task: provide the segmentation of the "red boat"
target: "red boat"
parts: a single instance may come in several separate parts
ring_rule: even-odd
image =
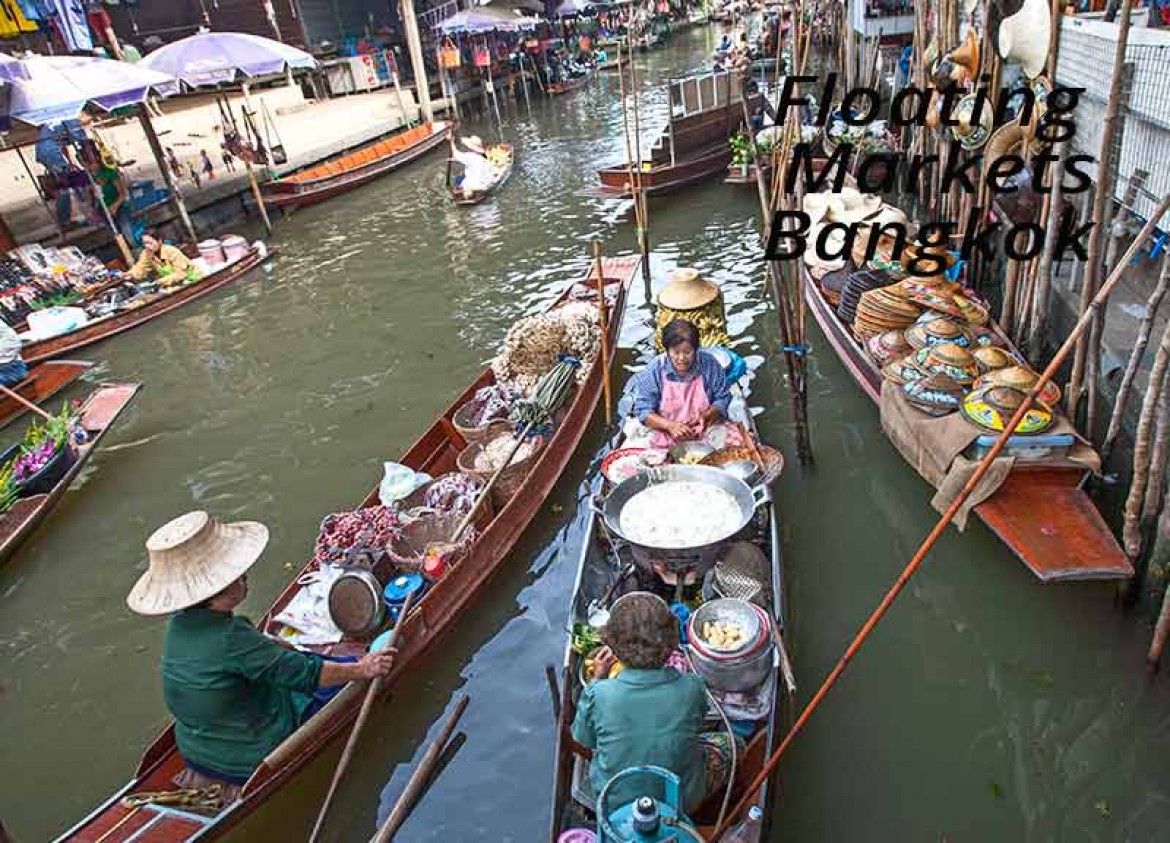
[[[33,404],[39,405],[76,380],[94,365],[90,362],[61,360],[41,363],[32,366],[24,380],[9,388]],[[7,425],[27,412],[27,406],[5,394],[0,394],[0,427]]]
[[[1088,473],[1084,467],[1067,461],[1030,463],[1017,462],[1000,487],[973,510],[1041,581],[1100,579],[1124,579],[1134,576],[1133,568],[1105,522],[1082,487]],[[876,404],[881,397],[882,373],[839,318],[811,276],[805,270],[804,281],[805,298],[818,324],[854,380]]]
[[[443,143],[453,130],[450,122],[439,121],[424,124],[333,158],[289,176],[265,183],[261,189],[266,204],[275,207],[304,207],[321,202],[371,182],[419,158]]]
[[[175,790],[173,778],[183,770],[184,762],[177,749],[172,728],[168,728],[145,752],[134,779],[85,819],[63,835],[59,840],[111,843],[145,840],[158,842],[218,839],[250,814],[339,737],[355,717],[365,691],[365,683],[350,683],[320,711],[272,752],[243,787],[239,797],[210,816],[153,804],[138,807],[123,800],[136,794]],[[418,662],[473,603],[543,505],[593,417],[602,390],[604,370],[598,358],[572,400],[550,440],[533,463],[521,487],[494,516],[471,545],[469,556],[434,584],[404,621],[394,671],[382,685],[388,691],[398,678],[417,669]],[[482,388],[495,382],[489,368],[462,394],[402,456],[400,463],[435,476],[454,470],[456,458],[467,444],[452,423],[453,414]],[[611,348],[619,333],[630,284],[639,267],[638,255],[605,260],[603,274],[610,304],[608,325]],[[263,630],[300,590],[297,580],[311,567],[306,565],[259,622]],[[367,641],[343,640],[340,644],[317,648],[322,653],[351,656],[365,651]],[[376,487],[360,505],[377,505],[378,491]],[[568,301],[569,289],[552,306]],[[588,276],[582,282],[597,286]]]
[[[177,287],[171,291],[161,291],[150,296],[143,296],[133,300],[133,304],[108,316],[92,320],[75,330],[46,339],[26,343],[22,350],[22,358],[30,365],[65,355],[136,327],[210,293],[239,279],[263,263],[276,253],[276,249],[269,251],[253,248],[246,256],[197,281]]]
[[[649,160],[642,161],[640,169],[641,189],[648,195],[665,193],[708,178],[725,174],[732,157],[729,140],[743,122],[744,96],[736,73],[708,73],[671,81],[670,86],[671,117],[669,123],[651,150]],[[593,192],[605,196],[631,196],[631,166],[624,162],[598,171],[601,187]],[[749,113],[758,107],[762,97],[756,92],[748,97],[747,106]],[[632,168],[636,174],[640,168],[636,163]]]
[[[139,390],[139,384],[106,384],[97,388],[84,403],[80,411],[80,424],[88,436],[86,442],[79,446],[73,463],[48,493],[18,498],[11,508],[0,517],[0,563],[5,562],[44,519],[59,501],[94,451],[102,437]],[[13,448],[7,456],[16,456]]]
[[[562,95],[585,87],[593,76],[593,70],[581,76],[572,77],[560,82],[549,83],[545,90],[550,95]]]

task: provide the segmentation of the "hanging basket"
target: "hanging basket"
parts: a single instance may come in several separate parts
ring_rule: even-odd
[[[489,67],[491,64],[491,59],[490,52],[485,48],[477,48],[474,52],[473,57],[474,65],[477,67]]]

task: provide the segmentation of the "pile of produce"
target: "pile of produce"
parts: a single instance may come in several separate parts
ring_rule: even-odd
[[[485,445],[475,456],[474,463],[475,470],[486,474],[491,473],[504,466],[517,442],[516,434],[509,434],[496,437]],[[526,437],[510,460],[512,464],[520,463],[536,452],[539,444],[536,440]]]
[[[498,383],[484,387],[477,391],[471,402],[472,408],[470,421],[474,427],[484,427],[496,420],[506,419],[513,405],[524,396],[523,392],[516,384]]]
[[[747,633],[739,624],[727,621],[704,622],[701,633],[702,640],[715,649],[729,651],[734,650],[742,646],[747,641]]]
[[[400,513],[394,507],[374,506],[353,511],[329,515],[323,520],[315,545],[313,561],[319,566],[324,563],[343,564],[349,559],[351,553],[365,549],[381,551],[395,538],[400,535],[402,522]]]
[[[457,473],[451,473],[438,478],[429,486],[424,494],[424,505],[429,508],[452,514],[464,515],[470,511],[483,484],[478,479]]]
[[[598,351],[600,339],[596,306],[585,303],[571,303],[552,311],[519,320],[509,330],[505,338],[503,348],[491,365],[498,382],[514,382],[526,391],[532,389],[542,375],[550,371],[562,355],[569,355],[577,358],[583,362],[577,373],[578,383],[584,380]]]

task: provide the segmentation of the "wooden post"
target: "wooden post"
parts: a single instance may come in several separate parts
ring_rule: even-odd
[[[1079,313],[1084,313],[1095,296],[1101,274],[1101,250],[1104,222],[1112,196],[1112,181],[1113,141],[1129,35],[1132,4],[1134,0],[1122,0],[1121,20],[1115,54],[1109,95],[1107,99],[1098,162],[1098,177],[1092,205],[1092,221],[1094,226],[1090,234],[1083,287],[1081,292]],[[1089,347],[1089,335],[1082,334],[1076,346],[1072,372],[1066,393],[1066,413],[1074,423],[1082,394],[1085,363]]]
[[[1170,367],[1170,322],[1164,330],[1150,373],[1136,432],[1133,456],[1133,475],[1124,510],[1123,539],[1123,548],[1131,561],[1136,561],[1141,554],[1143,544],[1140,526],[1140,517],[1145,495],[1150,464],[1149,457],[1150,442],[1159,402],[1166,387],[1167,374]]]
[[[632,58],[633,52],[632,41],[628,43],[631,60],[629,64],[630,72],[630,83],[634,120],[634,150],[636,158],[636,179],[637,189],[634,196],[635,203],[641,203],[640,246],[643,257],[643,273],[646,284],[650,284],[651,275],[648,208],[642,186],[642,164],[640,146],[640,121],[636,70]],[[668,85],[668,101],[670,95]]]
[[[1030,359],[1039,359],[1045,337],[1051,274],[1056,240],[1058,236],[1064,209],[1063,188],[1062,184],[1065,172],[1064,163],[1065,142],[1061,142],[1056,146],[1054,153],[1057,159],[1053,168],[1053,183],[1047,223],[1045,243],[1036,274],[1036,281],[1031,305],[1032,311],[1028,349]]]
[[[600,240],[593,240],[593,255],[598,296],[598,313],[600,340],[599,347],[601,358],[605,415],[607,429],[613,426],[613,407],[610,368],[610,353],[608,331],[608,320],[605,277]]]
[[[271,235],[273,228],[258,182],[252,162],[245,157],[244,162],[252,193],[265,230],[266,234]],[[250,118],[254,115],[250,105],[250,94],[249,87],[246,82],[242,87],[244,102],[244,107]]]
[[[399,0],[400,16],[403,22],[415,80],[418,100],[423,120],[430,124],[434,119],[420,35],[413,0]]]
[[[178,182],[167,163],[163,149],[152,122],[145,107],[140,107],[138,116],[157,164],[169,191],[172,205],[180,220],[185,233],[191,243],[198,243],[198,238],[184,201]]]

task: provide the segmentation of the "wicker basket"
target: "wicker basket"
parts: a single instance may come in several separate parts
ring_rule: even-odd
[[[491,502],[498,512],[503,509],[522,485],[531,469],[542,453],[545,444],[544,437],[535,437],[536,447],[532,453],[523,459],[511,463],[501,474],[491,491]],[[483,449],[499,438],[511,434],[511,428],[494,431],[482,440],[470,444],[457,457],[457,467],[463,473],[486,482],[490,481],[495,472],[476,470],[474,461]]]
[[[450,541],[452,534],[462,521],[462,515],[434,513],[414,519],[404,525],[400,535],[387,546],[388,554],[397,571],[421,572],[427,549],[433,544],[445,544]],[[465,558],[476,532],[473,528],[465,531],[456,551],[444,555],[447,567],[453,567]]]
[[[494,428],[505,427],[510,427],[507,421],[501,419],[490,422],[484,426],[474,426],[470,420],[476,411],[475,402],[469,402],[456,410],[451,418],[452,424],[465,441],[469,443],[479,441],[491,434]]]

